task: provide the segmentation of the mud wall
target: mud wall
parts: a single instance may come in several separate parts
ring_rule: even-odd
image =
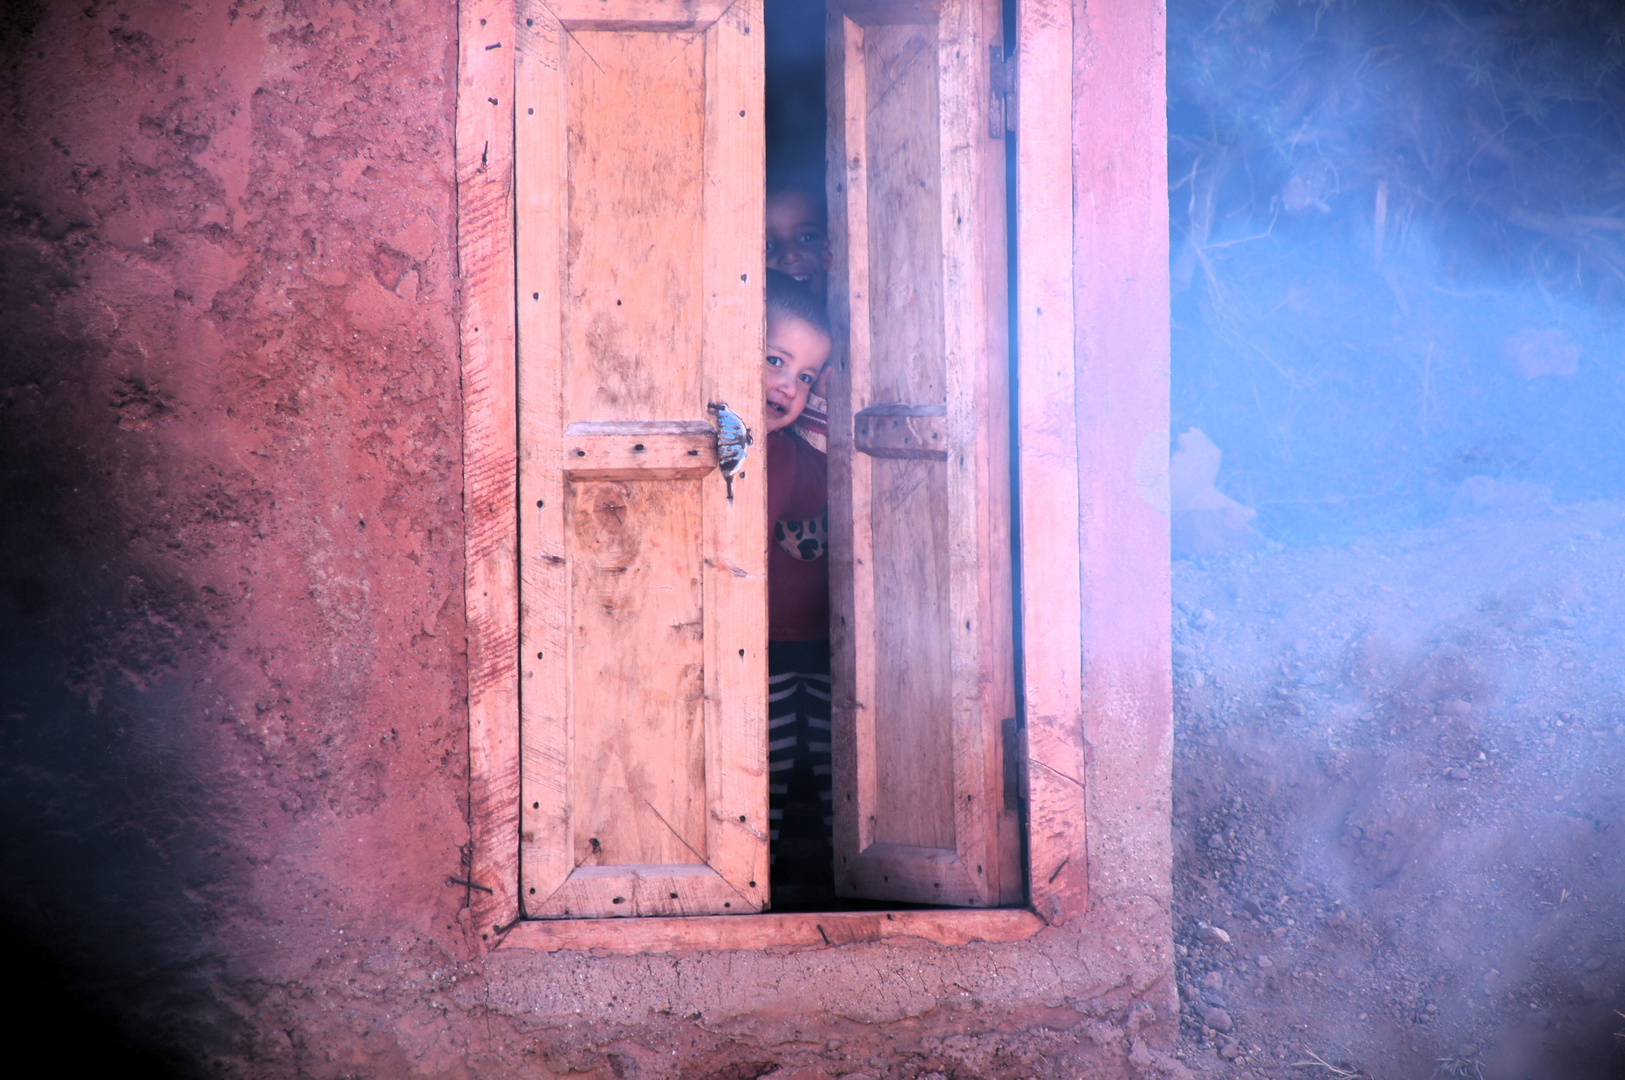
[[[154,2],[9,4],[5,30],[4,327],[0,334],[5,670],[0,859],[8,940],[31,942],[35,961],[56,975],[63,1005],[97,1010],[138,1043],[207,1069],[215,1054],[256,1075],[275,1064],[413,1056],[418,1028],[378,1041],[352,978],[407,986],[453,964],[458,893],[443,884],[458,868],[466,755],[462,728],[460,468],[452,164],[453,14],[428,6]]]
[[[1087,917],[1015,946],[870,945],[803,953],[601,957],[578,953],[477,956],[462,927],[467,771],[453,149],[457,12],[447,5],[84,1],[9,5],[3,19],[3,301],[0,305],[0,668],[0,911],[11,970],[33,972],[29,1004],[9,1018],[21,1029],[111,1032],[109,1060],[175,1075],[710,1077],[805,1076],[938,1077],[1159,1076],[1179,1073],[1161,1054],[1174,1024],[1167,892],[1166,743],[1121,776],[1107,770],[1097,797],[1130,810]]]

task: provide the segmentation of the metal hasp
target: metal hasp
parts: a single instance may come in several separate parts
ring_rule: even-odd
[[[708,408],[716,414],[717,428],[717,455],[719,467],[727,486],[727,498],[731,501],[733,497],[733,482],[736,476],[743,478],[741,467],[748,453],[747,448],[753,444],[753,437],[740,417],[729,409],[725,402],[717,403],[709,403]]]

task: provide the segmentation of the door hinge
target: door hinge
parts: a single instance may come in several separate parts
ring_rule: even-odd
[[[990,93],[988,115],[988,133],[990,138],[1001,139],[1007,131],[1016,131],[1016,54],[1013,48],[1007,52],[1003,46],[994,45],[989,47],[990,57]]]
[[[1005,811],[1018,811],[1028,798],[1026,760],[1027,751],[1025,727],[1015,718],[1005,718],[1001,724],[1003,780],[1003,801]]]

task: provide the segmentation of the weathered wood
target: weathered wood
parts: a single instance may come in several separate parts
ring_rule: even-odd
[[[1169,305],[1163,8],[1124,0],[1102,0],[1073,8],[1073,221],[1076,399],[1083,632],[1082,736],[1085,748],[1089,904],[1097,906],[1124,895],[1149,900],[1165,912],[1171,907],[1170,785],[1172,725],[1168,462],[1169,458]],[[1063,911],[1078,912],[1081,889],[1075,856],[1054,883],[1067,886]]]
[[[589,920],[537,920],[522,922],[501,938],[501,948],[547,951],[602,949],[623,953],[780,949],[820,949],[909,938],[948,946],[1019,941],[1039,932],[1045,923],[1026,910],[994,909],[990,910],[921,910],[803,914],[766,914],[742,916]]]
[[[703,421],[584,421],[570,424],[565,430],[563,444],[563,467],[572,478],[665,480],[687,478],[698,479],[718,466],[716,429]]]
[[[649,31],[706,30],[733,5],[734,0],[545,0],[544,15],[550,15],[571,30]]]
[[[527,909],[535,902],[535,881],[562,881],[574,866],[569,799],[569,567],[567,561],[566,477],[562,469],[561,439],[566,424],[563,406],[563,355],[566,150],[564,112],[566,102],[561,72],[565,35],[537,0],[520,0],[524,26],[516,29],[516,172],[524,180],[516,185],[516,215],[520,406],[519,503],[522,509],[521,644],[519,655],[524,722],[522,777],[522,871],[528,887],[521,897]]]
[[[968,871],[972,854],[986,862],[986,903],[999,903],[1020,893],[1003,888],[996,875],[1007,862],[998,849],[1002,796],[1002,721],[1015,710],[1011,565],[1007,297],[1006,206],[1004,145],[986,137],[990,102],[990,47],[1002,41],[1002,6],[995,0],[968,1],[944,10],[940,24],[942,196],[940,208],[943,243],[944,305],[949,437],[956,450],[948,462],[950,505],[950,591],[955,759],[955,824]]]
[[[833,830],[838,860],[872,843],[874,818],[858,811],[877,799],[874,742],[875,659],[872,630],[853,615],[873,609],[873,532],[859,525],[856,508],[868,506],[871,493],[870,459],[854,453],[854,415],[868,407],[871,364],[868,241],[866,86],[863,28],[829,5],[826,35],[830,238],[833,261],[828,291],[835,349],[830,377],[828,456],[830,541]]]
[[[832,237],[840,268],[831,284],[845,355],[832,391],[831,478],[837,890],[846,895],[977,905],[1001,902],[998,818],[1001,814],[999,722],[1013,713],[1009,576],[1002,149],[986,146],[987,47],[998,36],[998,5],[977,0],[949,0],[922,23],[872,17],[872,8],[833,8],[829,27]]]
[[[466,600],[468,630],[471,880],[483,888],[470,891],[472,945],[489,946],[494,927],[509,923],[518,913],[519,756],[517,523],[513,494],[516,469],[514,372],[513,209],[513,62],[509,51],[487,47],[510,39],[516,16],[511,0],[469,0],[460,7],[456,151],[458,210],[458,266],[463,302],[461,334],[464,429]]]
[[[1082,586],[1076,548],[1079,515],[1073,259],[1072,0],[1021,0],[1018,15],[1022,32],[1018,62],[1017,259],[1017,327],[1020,370],[1018,412],[1021,489],[1021,570],[1024,656],[1024,693],[1029,761],[1029,858],[1032,903],[1050,919],[1087,904],[1085,772],[1082,721]]]
[[[1138,147],[1155,144],[1160,113],[1159,20],[1122,3],[1091,4],[1074,27],[1072,2],[1020,0],[1021,259],[1020,263],[1022,542],[1034,905],[1046,920],[1065,921],[1088,909],[1091,870],[1102,872],[1100,890],[1165,891],[1166,879],[1118,880],[1118,867],[1160,864],[1157,856],[1125,857],[1113,836],[1141,837],[1146,797],[1167,799],[1166,559],[1158,550],[1156,422],[1166,410],[1166,320],[1156,318],[1158,251],[1144,237],[1165,235],[1145,213],[1163,179]],[[462,6],[457,125],[467,516],[472,879],[494,892],[471,891],[476,946],[609,949],[628,952],[785,946],[799,948],[908,935],[946,944],[1025,937],[1041,927],[1036,915],[1018,911],[924,911],[823,915],[527,921],[501,934],[518,909],[517,543],[513,493],[515,427],[513,321],[513,221],[552,241],[527,244],[519,252],[519,330],[528,355],[558,355],[563,291],[524,290],[529,280],[558,279],[566,243],[556,184],[511,186],[513,125],[554,131],[556,139],[519,141],[519,172],[564,171],[564,124],[544,108],[514,107],[511,68],[525,17],[552,49],[529,74],[520,55],[520,82],[557,72],[560,29],[544,4],[530,0],[516,18],[512,4],[475,1]],[[831,50],[832,229],[837,258],[830,294],[839,326],[870,326],[867,260],[847,260],[845,230],[867,242],[866,170],[862,25],[834,11],[839,47]],[[520,509],[539,556],[524,565],[527,612],[542,592],[564,596],[563,524],[564,470],[557,454],[540,474],[531,453]],[[868,455],[850,453],[854,410],[867,407],[868,337],[837,330],[850,400],[832,402],[832,445],[845,436],[850,466],[832,466],[832,503],[868,499]],[[836,683],[846,684],[853,744],[873,701],[873,656],[840,646],[854,628],[836,625]],[[872,586],[870,536],[835,536],[834,590],[853,606]],[[562,712],[564,643],[543,638],[545,661],[524,653],[526,705],[556,686]],[[581,867],[581,888],[613,900],[615,884],[648,891],[642,865],[619,868]],[[856,762],[847,789],[874,798],[873,761]],[[568,748],[532,741],[527,727],[526,764]],[[531,376],[523,400],[533,404],[538,388],[560,399]],[[1122,126],[1087,121],[1130,110]],[[528,836],[527,870],[545,848]],[[525,831],[545,824],[526,802]],[[1097,706],[1083,724],[1083,687]],[[1085,779],[1103,806],[1085,805]],[[1099,761],[1084,773],[1086,741]],[[1085,817],[1108,825],[1085,836]],[[706,877],[693,863],[674,876]],[[1091,860],[1084,840],[1107,845]],[[567,844],[560,848],[565,875],[572,874]],[[1074,243],[1089,258],[1075,271]],[[1132,200],[1114,185],[1136,184]],[[529,423],[547,421],[527,405]]]
[[[756,911],[768,902],[766,574],[767,544],[765,442],[734,476],[732,495],[719,470],[705,478],[705,692],[708,861]],[[728,403],[752,431],[762,432],[764,399],[758,358],[764,356],[764,313],[765,68],[762,0],[736,0],[708,33],[704,279],[706,336],[702,402]]]
[[[946,410],[944,406],[927,405],[923,406],[875,406],[858,413],[854,419],[853,437],[856,450],[872,457],[882,457],[947,461],[947,437]]]
[[[728,399],[752,427],[761,424],[758,369],[738,360],[761,350],[762,65],[759,2],[741,0],[722,13],[702,5],[611,5],[607,22],[536,0],[526,8],[520,54],[519,251],[524,720],[522,873],[526,914],[547,918],[756,911],[766,900],[765,679],[765,492],[738,479],[732,501],[718,470],[707,403]]]
[[[666,482],[575,481],[566,488],[566,558],[570,569],[568,633],[571,737],[568,783],[573,863],[576,867],[705,863],[703,667],[703,613],[701,599],[701,480]]]
[[[929,25],[937,21],[943,0],[838,0],[829,6],[837,10],[856,25],[865,27],[887,25]]]
[[[701,392],[706,111],[706,36],[636,31],[578,31],[565,36],[563,93],[566,103],[566,209],[563,386],[566,422],[706,418]]]

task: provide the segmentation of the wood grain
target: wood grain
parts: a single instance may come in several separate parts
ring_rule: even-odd
[[[1017,300],[1021,501],[1021,565],[1026,723],[1029,758],[1029,854],[1032,900],[1037,910],[1054,919],[1087,906],[1086,814],[1082,704],[1082,585],[1076,549],[1080,515],[1074,311],[1072,82],[1073,73],[1071,0],[1021,0],[1018,12],[1022,33],[1018,69],[1018,113]]]
[[[501,938],[501,948],[546,951],[601,949],[626,954],[768,949],[829,949],[846,945],[910,939],[950,946],[1020,941],[1042,930],[1044,922],[1028,910],[920,910],[708,917],[525,921]]]
[[[460,7],[456,155],[458,210],[458,267],[463,299],[461,338],[464,415],[465,550],[469,661],[470,818],[472,822],[470,879],[488,891],[470,890],[472,946],[488,948],[494,928],[508,923],[518,914],[519,736],[517,520],[512,496],[516,471],[514,367],[513,212],[513,63],[511,51],[487,46],[510,40],[516,16],[510,0],[471,0]]]
[[[570,30],[646,31],[706,30],[733,5],[734,0],[547,0],[545,11]]]
[[[707,402],[728,399],[750,425],[760,425],[760,371],[738,358],[761,353],[762,64],[759,2],[744,0],[700,20],[705,5],[663,5],[652,21],[632,16],[656,5],[614,4],[616,29],[547,17],[554,5],[527,6],[519,59],[520,479],[524,688],[522,875],[526,915],[549,918],[756,911],[766,900],[765,681],[765,491],[739,479],[731,502],[718,470]]]
[[[932,903],[1000,903],[999,817],[1002,812],[999,725],[1013,710],[1004,280],[1002,149],[985,147],[987,46],[998,28],[996,3],[948,0],[924,23],[830,16],[832,139],[832,236],[847,266],[832,288],[847,361],[833,390],[831,439],[837,861],[838,892]]]
[[[558,78],[565,35],[538,0],[475,0],[461,7],[457,131],[459,262],[464,298],[463,341],[471,795],[474,881],[494,891],[471,891],[475,946],[671,951],[705,948],[812,947],[909,935],[948,944],[1028,936],[1041,925],[1029,912],[996,911],[522,922],[503,935],[518,909],[519,794],[517,532],[512,486],[515,468],[514,220],[532,238],[518,250],[519,338],[534,364],[520,380],[528,427],[563,434],[563,417],[536,411],[536,400],[561,400],[557,383],[564,290],[526,287],[560,280],[565,248],[562,172],[567,153]],[[1020,0],[1021,186],[1020,402],[1026,674],[1031,771],[1033,901],[1045,920],[1063,921],[1088,905],[1083,748],[1080,714],[1083,593],[1072,530],[1082,514],[1079,489],[1102,522],[1115,520],[1113,488],[1081,483],[1074,336],[1073,295],[1095,287],[1073,271],[1073,154],[1090,154],[1090,129],[1072,127],[1075,73],[1073,5],[1063,0]],[[850,237],[867,238],[865,139],[864,23],[931,21],[901,4],[850,3],[856,21],[831,10],[831,236],[838,257],[830,294],[838,327],[870,324],[867,259],[848,260]],[[555,697],[554,715],[563,716],[562,638],[530,635],[534,612],[565,595],[560,440],[528,440],[520,505],[528,535],[524,582],[527,638],[523,673],[527,711]],[[836,683],[850,722],[836,742],[854,743],[873,698],[872,652],[840,647],[856,630],[836,625]],[[853,412],[867,407],[868,335],[838,332],[846,393],[832,404],[831,445],[850,444]],[[834,591],[856,608],[871,587],[869,537],[835,532]],[[832,459],[832,504],[868,499],[867,459],[851,454],[844,468]],[[641,866],[612,871],[588,866],[581,887],[595,894],[640,881]],[[527,722],[524,779],[531,784],[537,760],[563,762],[567,744],[535,739]],[[526,871],[540,858],[546,817],[526,800]],[[874,794],[873,765],[847,755],[849,792]],[[699,5],[659,7],[672,26],[704,22]],[[1084,545],[1084,558],[1110,564],[1110,536]],[[746,768],[742,787],[747,802],[761,775]],[[843,830],[857,837],[859,824],[848,810]],[[533,661],[529,643],[543,644],[546,660]],[[699,883],[706,873],[695,864],[684,871]],[[558,849],[568,876],[570,846]],[[595,25],[581,12],[570,27]],[[524,183],[512,185],[515,158]],[[560,183],[532,182],[550,172]],[[1109,265],[1094,275],[1110,284]],[[540,621],[562,626],[558,612]],[[516,62],[521,102],[514,103]]]
[[[890,25],[930,25],[937,20],[943,0],[835,0],[829,7],[837,10],[856,25],[864,27]]]
[[[869,407],[856,414],[853,424],[853,440],[856,451],[875,457],[946,461],[948,454],[946,411],[942,405],[882,405]]]
[[[564,54],[566,37],[538,0],[520,0],[524,26],[516,29],[516,241],[519,361],[519,496],[522,547],[520,668],[523,729],[521,867],[526,911],[567,877],[574,865],[570,807],[569,568],[567,557],[566,477],[562,467],[562,437],[565,425],[562,391],[566,170]]]
[[[954,746],[951,707],[951,657],[948,628],[947,457],[941,463],[877,460],[869,464],[870,498],[853,508],[854,529],[870,536],[871,607],[851,616],[865,630],[861,645],[874,653],[873,735],[856,748],[860,757],[873,758],[875,794],[861,807],[866,826],[861,863],[854,860],[843,892],[931,903],[939,891],[920,879],[944,877],[940,867],[913,874],[901,866],[874,866],[878,853],[935,847],[954,852]],[[865,192],[868,230],[861,249],[855,243],[850,257],[864,258],[870,285],[867,325],[852,328],[866,335],[870,359],[865,397],[874,406],[946,407],[946,362],[943,352],[943,267],[940,213],[939,86],[937,26],[883,23],[863,29]]]
[[[759,439],[754,462],[748,458],[734,479],[732,499],[719,470],[705,478],[705,702],[709,863],[753,911],[767,907],[768,842],[766,752],[767,542],[765,443]],[[763,16],[761,0],[737,0],[708,32],[704,278],[705,363],[702,384],[703,402],[728,403],[752,431],[761,433],[764,400],[758,358],[764,355],[764,214],[765,166]]]
[[[705,88],[705,37],[630,31],[583,31],[568,35],[565,47],[567,170],[566,264],[563,342],[565,422],[705,418],[701,379]]]
[[[566,427],[563,442],[563,467],[570,477],[581,479],[698,479],[718,466],[716,429],[704,421],[690,421],[580,421]]]
[[[570,569],[569,675],[571,691],[570,811],[574,866],[705,863],[703,667],[700,480],[665,482],[576,481],[567,487],[565,514],[569,523],[566,556]]]
[[[947,462],[879,459],[872,464],[873,496],[868,510],[875,551],[873,563],[875,606],[870,614],[876,658],[875,737],[869,751],[874,754],[879,778],[877,798],[871,810],[877,817],[872,846],[885,843],[955,849],[955,756],[959,751],[952,728],[952,656],[949,640],[950,563],[946,532],[948,493]]]

